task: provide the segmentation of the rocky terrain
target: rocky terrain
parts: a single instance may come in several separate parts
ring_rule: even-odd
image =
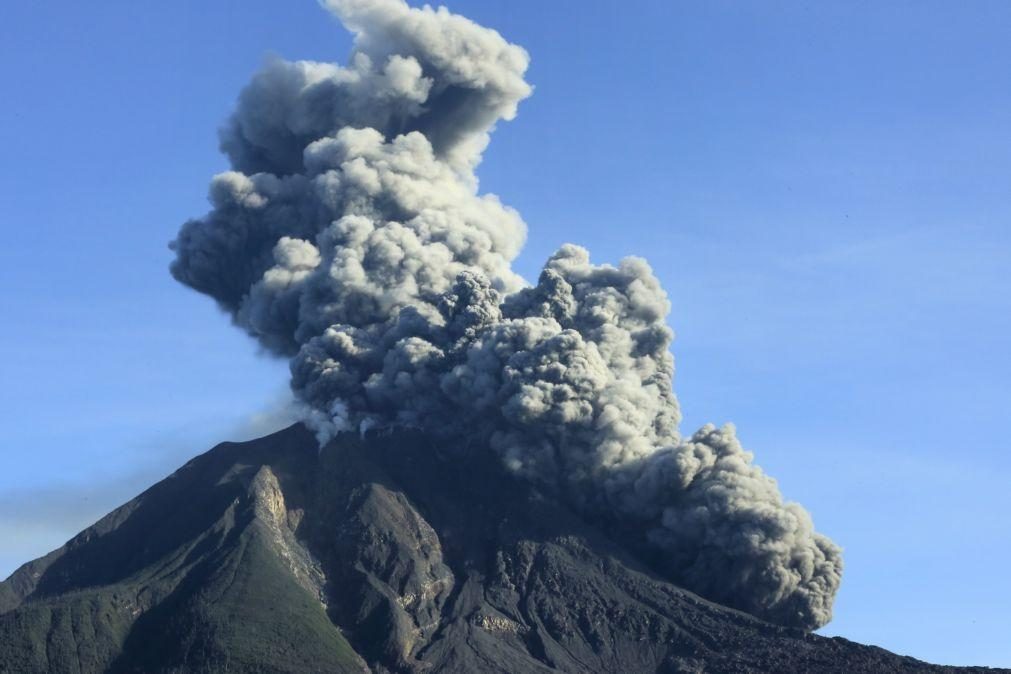
[[[838,638],[827,638],[773,625],[705,600],[662,579],[621,541],[621,532],[593,529],[563,504],[510,477],[489,454],[471,446],[464,454],[417,433],[339,437],[320,452],[312,433],[298,425],[250,443],[225,443],[198,457],[47,556],[24,565],[0,586],[0,672],[614,672],[856,672],[955,671]]]

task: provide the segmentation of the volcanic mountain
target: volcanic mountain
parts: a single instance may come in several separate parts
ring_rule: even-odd
[[[949,671],[877,648],[780,627],[711,602],[666,581],[652,570],[648,559],[623,542],[621,531],[590,524],[561,501],[510,475],[490,452],[444,446],[430,436],[408,432],[340,435],[320,450],[313,434],[300,424],[247,443],[224,443],[198,457],[46,556],[24,565],[0,586],[0,672],[552,672],[858,672]]]

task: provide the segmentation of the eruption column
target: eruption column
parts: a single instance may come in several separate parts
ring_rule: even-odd
[[[781,624],[813,629],[828,622],[842,567],[839,547],[814,531],[810,517],[798,504],[784,503],[775,482],[756,467],[729,427],[706,426],[684,442],[678,434],[679,410],[674,393],[668,299],[645,260],[629,257],[615,266],[591,264],[587,250],[567,244],[548,260],[535,286],[527,286],[509,266],[522,247],[526,228],[519,215],[492,194],[480,194],[475,171],[496,122],[511,119],[532,88],[524,81],[529,55],[494,32],[441,8],[411,8],[401,0],[327,0],[325,4],[356,36],[349,66],[272,59],[244,90],[220,138],[233,169],[212,179],[209,214],[184,224],[172,247],[176,254],[171,270],[177,280],[211,297],[268,351],[290,360],[294,393],[314,410],[310,419],[322,434],[377,426],[418,428],[448,438],[483,437],[510,470],[564,496],[588,518],[620,524],[674,581],[703,595]]]

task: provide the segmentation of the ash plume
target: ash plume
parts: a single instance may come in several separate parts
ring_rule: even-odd
[[[592,264],[587,250],[567,244],[548,260],[535,286],[527,285],[510,267],[524,240],[526,227],[518,213],[490,194],[480,194],[475,171],[495,123],[512,118],[532,89],[524,80],[529,55],[491,30],[440,8],[411,8],[402,0],[326,0],[325,6],[356,34],[349,65],[272,59],[244,90],[220,138],[233,169],[212,179],[210,213],[184,224],[172,247],[176,255],[171,270],[177,280],[209,296],[268,351],[291,360],[292,388],[321,434],[378,427],[410,427],[458,438],[483,438],[511,471],[562,495],[589,517],[618,523],[654,555],[671,579],[705,596],[780,624],[813,629],[828,622],[842,567],[840,548],[816,532],[804,508],[783,501],[774,480],[762,473],[736,439],[733,427],[706,426],[685,441],[679,436],[668,300],[646,261],[628,257],[616,266]]]

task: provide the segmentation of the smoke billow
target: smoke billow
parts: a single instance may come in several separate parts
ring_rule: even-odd
[[[174,243],[173,275],[181,282],[210,296],[269,351],[291,359],[292,387],[320,432],[402,426],[458,437],[483,437],[511,471],[563,494],[589,517],[603,517],[634,533],[673,580],[703,595],[778,623],[811,629],[828,622],[842,567],[839,547],[814,531],[810,517],[798,504],[787,503],[738,442],[732,427],[705,427],[685,442],[678,434],[679,410],[672,389],[673,367],[668,299],[645,260],[629,257],[616,266],[592,264],[585,249],[567,244],[547,262],[535,286],[526,285],[509,267],[526,237],[522,218],[493,195],[480,193],[474,172],[496,122],[511,119],[531,88],[523,79],[529,55],[494,32],[441,8],[412,9],[402,0],[326,0],[325,4],[356,36],[349,66],[274,59],[248,84],[220,137],[233,169],[212,180],[208,215],[185,223]]]

